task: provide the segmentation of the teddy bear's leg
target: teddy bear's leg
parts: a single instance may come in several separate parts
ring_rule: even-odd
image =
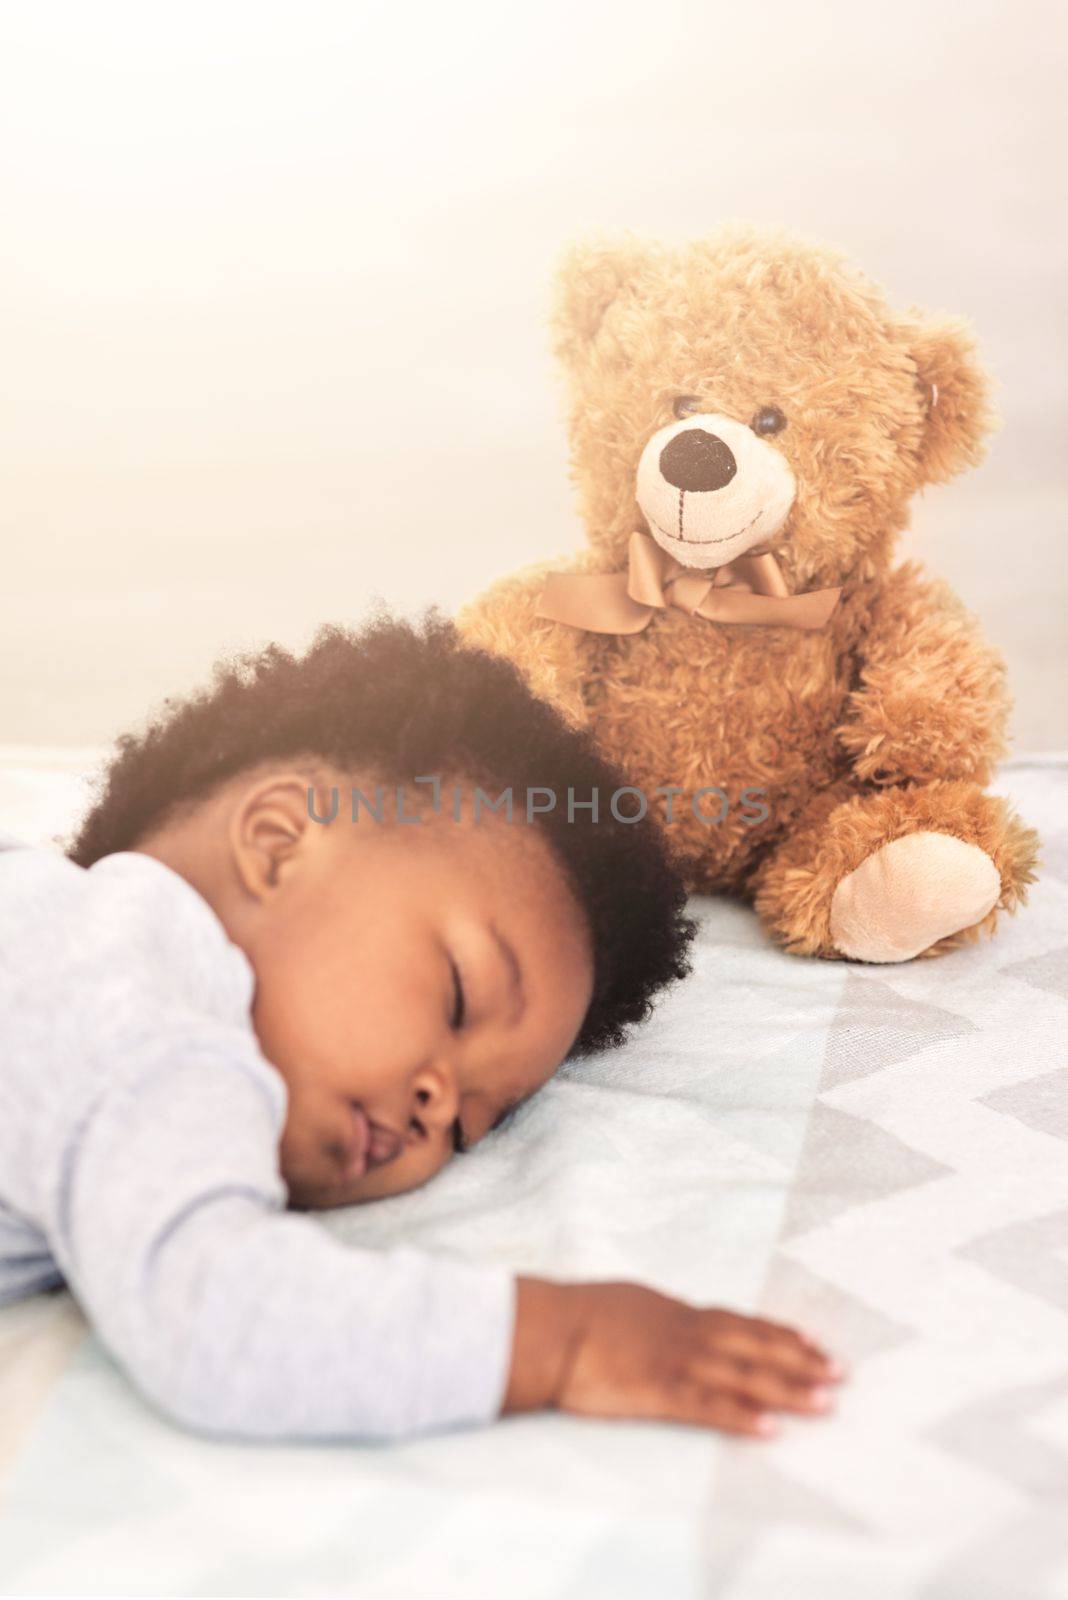
[[[898,962],[951,949],[992,930],[999,911],[1014,911],[1033,878],[1039,838],[1017,818],[1005,801],[966,781],[936,780],[928,783],[859,792],[847,781],[815,798],[789,835],[760,866],[751,884],[756,908],[777,940],[795,953],[878,962]]]

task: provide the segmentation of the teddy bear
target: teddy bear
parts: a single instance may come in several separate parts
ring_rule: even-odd
[[[912,562],[894,565],[894,547],[917,491],[979,462],[995,420],[972,333],[963,319],[898,308],[838,251],[787,233],[734,224],[682,245],[598,237],[572,245],[560,267],[549,328],[568,385],[571,459],[589,546],[577,556],[539,563],[498,581],[460,609],[455,623],[467,642],[506,658],[621,770],[640,804],[657,816],[690,890],[748,899],[775,941],[796,954],[883,964],[934,955],[973,940],[1024,899],[1034,875],[1038,838],[986,785],[1004,749],[1008,702],[1003,661],[953,591]]]

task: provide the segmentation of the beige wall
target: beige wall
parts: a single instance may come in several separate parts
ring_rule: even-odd
[[[970,314],[1000,379],[1005,428],[984,468],[918,504],[911,544],[953,580],[1011,656],[1019,749],[1068,749],[1065,541],[1068,537],[1064,342],[1068,253],[1064,187],[1066,38],[1060,7],[1027,3],[862,5],[610,3],[488,4],[39,3],[0,8],[0,155],[6,236],[0,256],[0,539],[0,742],[89,744],[109,738],[164,694],[193,685],[223,648],[275,638],[298,644],[321,619],[356,617],[373,591],[406,608],[436,599],[449,608],[492,576],[578,541],[543,323],[547,277],[562,242],[591,225],[683,237],[731,216],[788,224],[842,245],[901,298]]]

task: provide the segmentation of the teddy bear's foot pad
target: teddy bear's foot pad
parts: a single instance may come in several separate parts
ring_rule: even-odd
[[[880,847],[837,884],[831,904],[830,935],[838,952],[853,960],[882,963],[907,961],[947,936],[979,923],[995,905],[1001,892],[1000,872],[984,850],[948,834],[925,830],[900,837]]]

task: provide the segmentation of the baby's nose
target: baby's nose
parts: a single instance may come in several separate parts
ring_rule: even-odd
[[[665,446],[660,455],[659,464],[662,475],[670,484],[687,492],[707,492],[723,488],[736,475],[737,463],[732,452],[722,439],[700,427],[693,427],[676,434]]]
[[[455,1119],[459,1108],[459,1092],[455,1072],[444,1066],[429,1066],[417,1072],[413,1085],[413,1100],[412,1115],[414,1120],[422,1124],[447,1125]]]

